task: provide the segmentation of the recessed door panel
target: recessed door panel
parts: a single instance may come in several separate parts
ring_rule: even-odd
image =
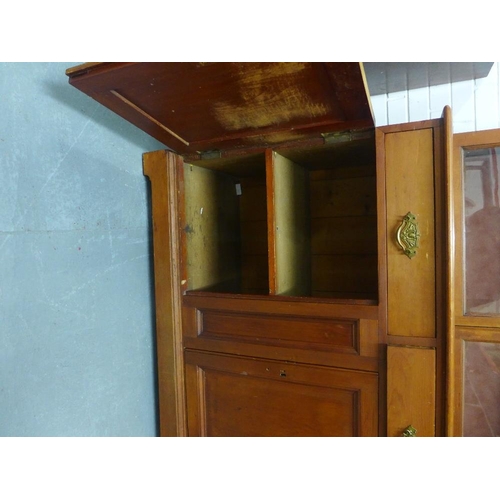
[[[189,435],[225,436],[377,436],[377,410],[378,376],[373,373],[366,373],[347,370],[323,368],[264,360],[257,360],[192,352],[186,353],[188,385],[190,389],[188,395]]]

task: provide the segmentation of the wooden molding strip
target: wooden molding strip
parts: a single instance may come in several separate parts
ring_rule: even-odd
[[[110,90],[111,94],[112,94],[139,113],[144,117],[180,141],[185,145],[189,147],[189,143],[167,127],[147,113],[139,107],[130,101],[115,90]]]

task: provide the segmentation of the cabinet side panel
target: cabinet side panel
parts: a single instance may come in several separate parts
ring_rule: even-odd
[[[389,346],[387,352],[387,366],[388,370],[387,383],[387,436],[392,437],[401,436],[404,430],[411,425],[417,430],[417,437],[431,437],[435,435],[436,378],[435,376],[436,356],[434,349]]]
[[[436,308],[435,261],[435,221],[433,129],[425,129],[387,134],[385,141],[386,152],[387,242],[388,285],[388,334],[413,337],[434,337],[436,333],[435,320]],[[415,257],[409,258],[397,244],[397,231],[409,211],[416,216],[420,238]]]
[[[186,422],[184,388],[184,368],[182,347],[181,316],[181,263],[178,224],[179,219],[177,193],[178,176],[182,167],[182,159],[175,154],[162,150],[144,154],[143,159],[144,174],[151,180],[154,258],[156,316],[156,335],[157,343],[160,431],[161,436],[177,436],[186,434]]]

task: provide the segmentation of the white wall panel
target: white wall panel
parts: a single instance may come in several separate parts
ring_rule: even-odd
[[[446,84],[444,85],[438,85],[429,87],[430,101],[430,112],[428,118],[433,119],[442,117],[443,110],[446,105],[451,105],[452,99],[451,86]]]
[[[465,132],[495,128],[500,128],[500,63],[494,63],[487,77],[475,80],[471,80],[381,95],[372,96],[372,104],[376,125],[379,126],[438,118],[442,116],[443,108],[447,105],[451,106],[452,110],[454,133]]]
[[[416,89],[409,92],[409,121],[412,122],[428,119],[430,111],[429,112],[430,104],[430,97],[429,88],[422,88],[420,89]]]
[[[466,81],[451,84],[452,96],[451,106],[453,114],[453,126],[454,132],[459,133],[475,130],[476,118],[475,111],[474,80]]]
[[[494,65],[488,77],[484,79],[480,79],[476,80],[475,94],[476,120],[475,130],[485,130],[500,127],[499,110],[499,90],[498,65]]]
[[[377,126],[381,126],[388,125],[387,108],[387,104],[386,95],[379,95],[371,97],[371,102],[374,118]]]
[[[395,123],[399,123],[408,122],[408,91],[397,92],[391,93],[387,95],[387,112],[388,120],[390,124]]]

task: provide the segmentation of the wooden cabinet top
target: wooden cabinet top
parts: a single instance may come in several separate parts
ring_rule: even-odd
[[[374,122],[362,63],[276,63],[266,62],[228,63],[160,63],[87,63],[67,70],[69,83],[137,126],[176,152],[184,154],[239,148],[265,147],[288,142],[320,137],[333,132],[374,127]]]

